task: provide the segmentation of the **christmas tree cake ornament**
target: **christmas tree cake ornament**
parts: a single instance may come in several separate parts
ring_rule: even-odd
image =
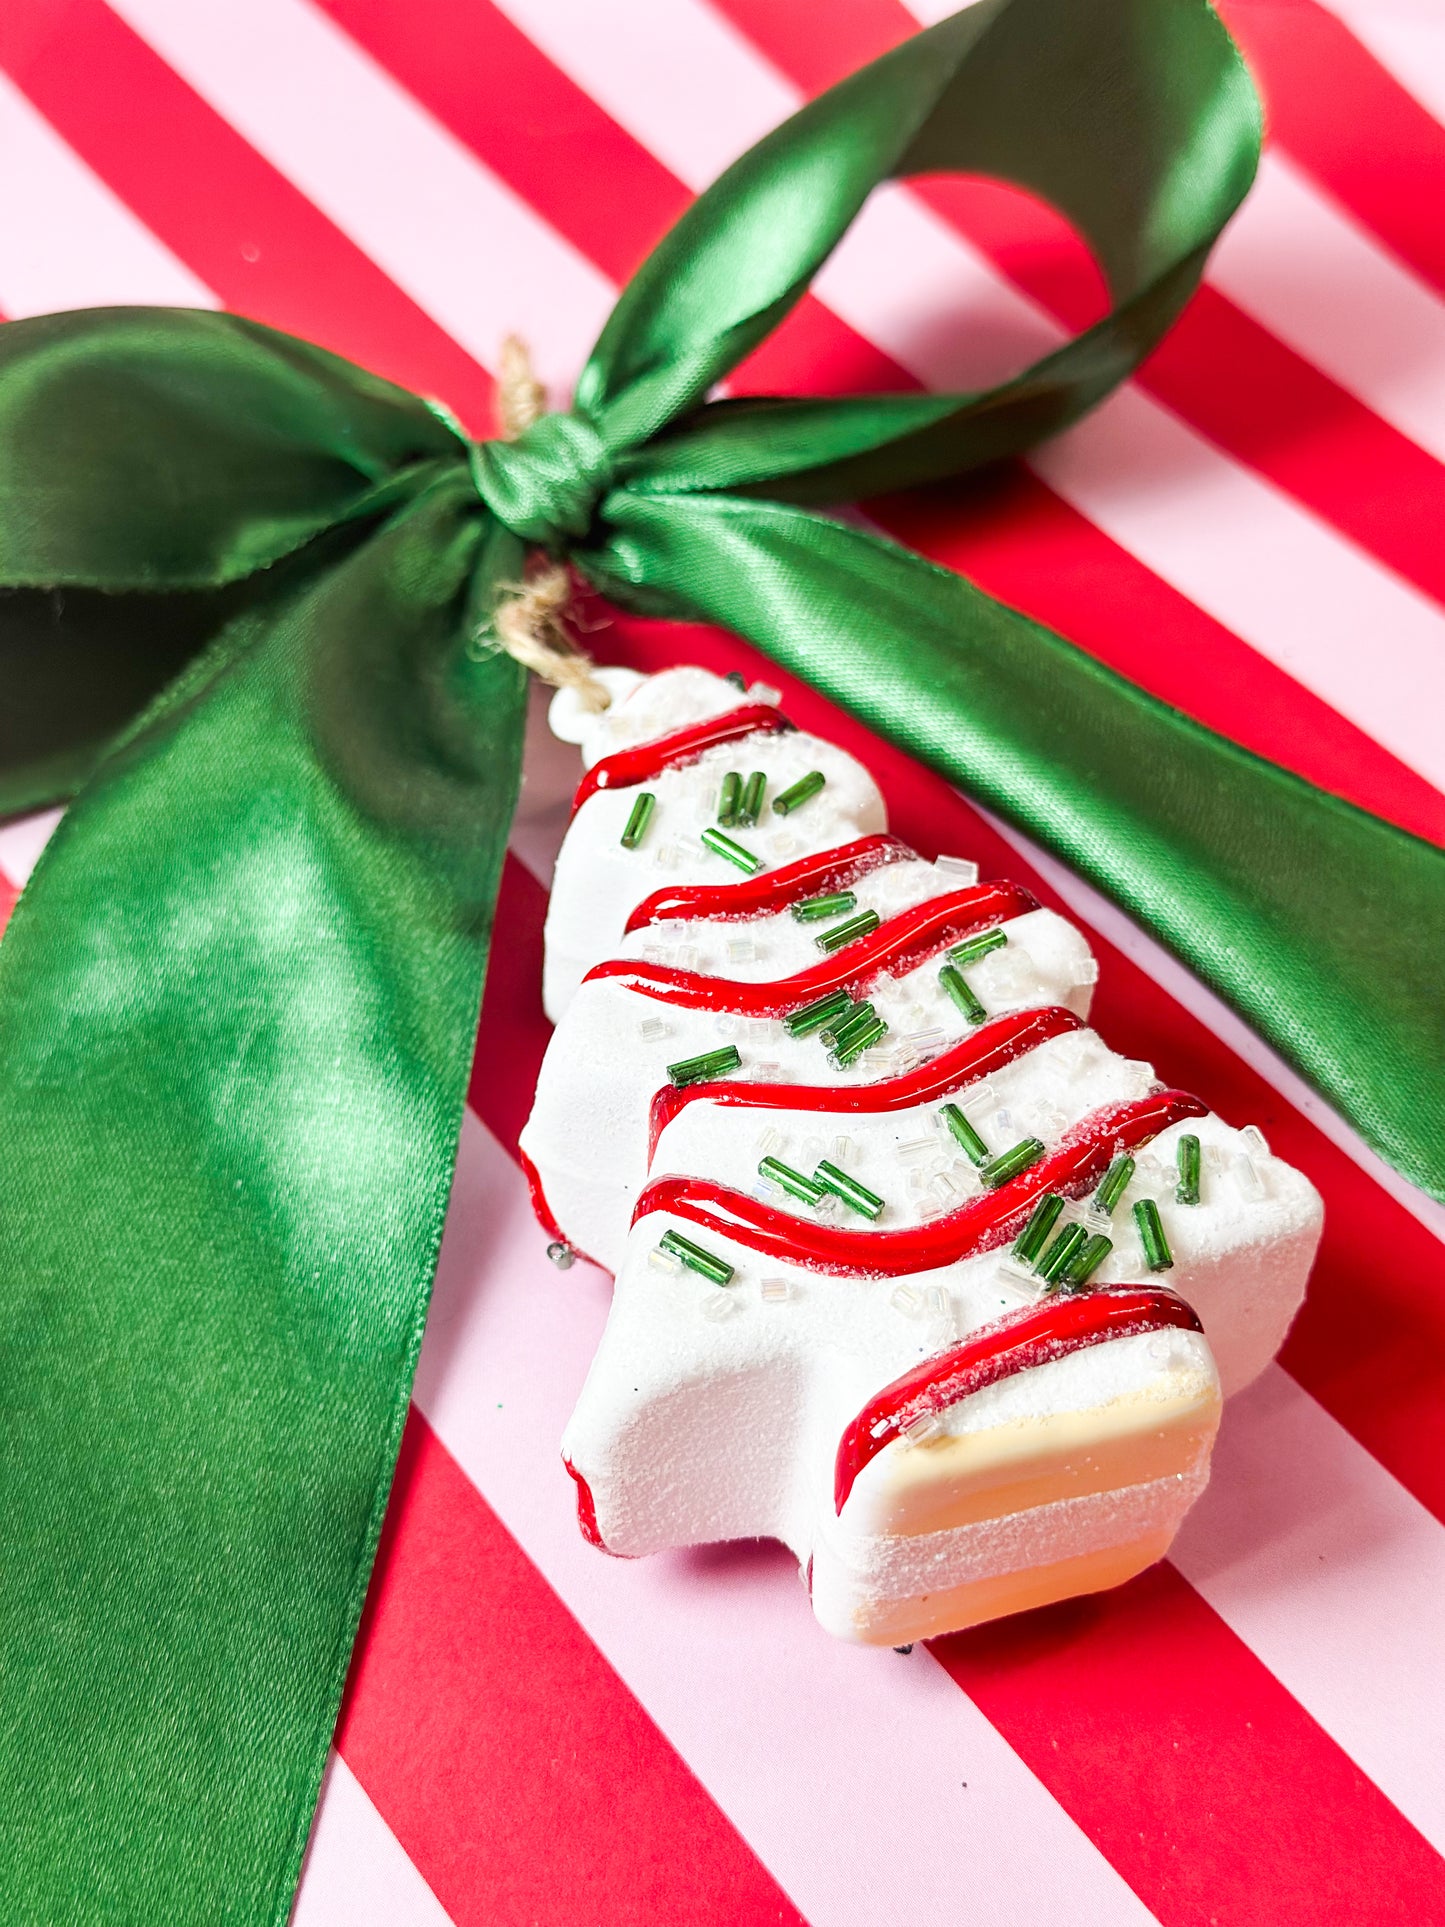
[[[6,1610],[0,1621],[0,1810],[9,1912],[35,1922],[95,1916],[77,1840],[103,1841],[109,1918],[274,1922],[294,1885],[400,1439],[446,1210],[523,732],[524,660],[569,685],[574,718],[621,710],[630,679],[580,664],[558,626],[568,567],[631,610],[723,625],[751,640],[1069,863],[1189,964],[1411,1180],[1443,1193],[1445,856],[1200,728],[967,581],[819,508],[987,466],[1074,422],[1136,368],[1179,314],[1257,165],[1260,107],[1236,48],[1206,0],[985,0],[906,41],[810,103],[740,158],[684,214],[623,291],[563,411],[513,419],[514,439],[478,440],[446,410],[312,345],[226,313],[127,308],[37,316],[0,328],[0,621],[54,664],[0,767],[0,811],[75,797],[0,942],[0,1241],[9,1325],[0,1386]],[[734,1044],[738,1068],[667,1090],[679,1104],[809,1049],[829,1091],[923,1074],[1005,1026],[1080,1016],[1088,978],[1054,982],[1075,939],[1007,890],[956,871],[936,897],[905,853],[868,873],[808,876],[806,898],[851,892],[856,903],[818,920],[730,923],[728,968],[630,954],[625,930],[559,932],[554,997],[590,1036],[605,997],[664,1068]],[[1057,207],[1099,261],[1111,305],[1087,329],[987,392],[727,397],[720,384],[784,320],[881,182],[949,171],[1000,178]],[[1045,1308],[1105,1298],[1126,1235],[1149,1235],[1136,1342],[1196,1346],[1165,1295],[1191,1289],[1223,1365],[1229,1339],[1204,1290],[1216,1233],[1221,1277],[1239,1275],[1248,1223],[1216,1194],[1213,1120],[1153,1113],[1162,1150],[1097,1144],[1077,1112],[989,1124],[946,1088],[991,1154],[922,1166],[918,1226],[1026,1239],[1049,1182],[1076,1212],[1044,1244]],[[784,865],[875,837],[864,774],[822,749],[795,761],[771,693],[735,691],[695,728],[752,708],[737,762],[692,743],[740,781],[727,825],[712,795],[698,851],[671,842],[672,766],[618,786],[608,863],[658,866],[651,888],[767,890]],[[756,1171],[744,1207],[650,1195],[657,1275],[697,1291],[720,1344],[759,1318],[814,1317],[812,1270],[758,1254],[784,1206],[811,1239],[887,1240],[898,1191],[871,1141],[864,1159],[780,1144],[767,1153],[827,1194],[813,1206]],[[1004,1334],[924,1386],[897,1379],[836,1519],[867,1537],[894,1515],[897,1427],[966,1431],[1029,1372],[981,1381],[1019,1351]],[[1253,1143],[1226,1167],[1277,1238],[1283,1171]],[[1077,1191],[1127,1151],[1138,1167],[1099,1227]],[[941,1321],[955,1285],[908,1273],[891,1288]],[[607,1182],[633,1184],[644,1134],[631,1133]],[[1182,1124],[1204,1149],[1196,1204],[1193,1162],[1164,1135]],[[1060,1360],[1072,1372],[1118,1350],[1111,1335]],[[744,1441],[762,1466],[822,1461]],[[1083,1124],[1088,1174],[1059,1167]],[[895,971],[918,988],[919,1018],[887,986]],[[1000,928],[1005,946],[946,954]]]
[[[770,791],[797,765],[797,738],[770,728],[669,763],[666,750],[737,695],[721,679],[679,668],[649,678],[592,723],[580,746],[594,776],[611,741],[628,739],[632,782],[584,783],[557,865],[549,926],[575,962],[584,930],[623,930],[616,955],[594,963],[565,1004],[521,1141],[541,1218],[618,1274],[608,1329],[563,1443],[584,1532],[601,1548],[627,1556],[722,1538],[776,1536],[799,1557],[820,1623],[841,1637],[892,1646],[1121,1581],[1160,1557],[1205,1481],[1222,1395],[1250,1383],[1277,1352],[1301,1300],[1321,1228],[1321,1201],[1301,1174],[1264,1155],[1257,1196],[1221,1176],[1203,1184],[1203,1146],[1225,1173],[1250,1141],[1085,1028],[1096,971],[1080,933],[1009,885],[969,882],[916,856],[879,826],[881,804],[849,766],[854,809],[829,815],[837,843],[755,875],[655,887],[651,866],[615,858],[617,825],[644,779],[670,836],[694,845],[726,759],[757,761]],[[849,937],[815,960],[815,911],[830,893]],[[805,758],[829,770],[838,752],[809,740]],[[751,933],[747,971],[731,961],[740,927]],[[743,1038],[708,1050],[722,1021]]]

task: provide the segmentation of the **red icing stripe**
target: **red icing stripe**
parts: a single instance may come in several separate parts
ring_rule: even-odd
[[[916,852],[895,836],[877,834],[811,854],[787,866],[733,883],[670,886],[656,891],[637,906],[627,921],[624,934],[670,919],[743,919],[770,915],[809,895],[842,889],[890,862],[916,857]]]
[[[855,996],[886,969],[911,969],[972,931],[1023,915],[1039,906],[1030,893],[1014,883],[996,882],[932,899],[903,911],[834,955],[788,978],[748,984],[663,965],[651,965],[624,958],[610,959],[593,968],[582,981],[617,978],[628,988],[663,1002],[686,1007],[778,1018],[825,994],[844,988]]]
[[[863,1085],[802,1086],[790,1083],[709,1081],[678,1089],[668,1084],[656,1093],[651,1104],[649,1159],[655,1153],[661,1133],[691,1102],[702,1100],[725,1105],[826,1113],[881,1114],[907,1109],[939,1099],[999,1069],[1052,1038],[1084,1028],[1081,1020],[1060,1005],[1001,1016],[912,1072]]]
[[[857,1477],[871,1460],[919,1419],[940,1412],[1004,1378],[1105,1341],[1171,1327],[1201,1332],[1201,1323],[1192,1308],[1176,1294],[1161,1287],[1142,1286],[1052,1297],[1040,1304],[1023,1307],[935,1357],[926,1360],[878,1392],[848,1425],[839,1444],[835,1469],[835,1509],[840,1515]]]
[[[595,1502],[589,1483],[564,1454],[563,1465],[577,1488],[577,1509],[578,1525],[582,1536],[590,1545],[615,1557],[623,1555],[611,1554],[602,1537],[597,1520]]]
[[[792,729],[790,722],[772,705],[746,705],[667,735],[600,759],[585,774],[574,796],[573,814],[596,792],[636,785],[654,778],[666,770],[692,763],[710,748],[757,733],[770,733]]]
[[[770,1257],[839,1275],[892,1277],[941,1268],[1005,1243],[1018,1233],[1037,1199],[1049,1191],[1077,1197],[1095,1186],[1118,1151],[1135,1149],[1181,1119],[1207,1114],[1198,1098],[1173,1089],[1094,1113],[1067,1135],[1058,1148],[1013,1180],[935,1220],[890,1231],[857,1230],[801,1218],[709,1178],[666,1177],[649,1184],[640,1195],[633,1213],[634,1224],[655,1211],[668,1213],[716,1235],[735,1239]]]

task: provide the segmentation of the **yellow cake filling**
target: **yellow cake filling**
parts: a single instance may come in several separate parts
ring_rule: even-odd
[[[1220,1418],[1218,1382],[1191,1373],[1174,1396],[1137,1392],[1088,1410],[1041,1414],[978,1431],[945,1435],[923,1444],[894,1441],[860,1474],[843,1514],[851,1528],[871,1534],[924,1534],[1019,1513],[1056,1502],[1135,1486],[1194,1469],[1208,1457]]]

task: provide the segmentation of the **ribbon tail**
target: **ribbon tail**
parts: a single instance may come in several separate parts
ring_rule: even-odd
[[[608,546],[577,558],[603,591],[641,611],[711,621],[742,634],[1038,841],[1130,913],[1221,995],[1391,1163],[1434,1198],[1445,1198],[1445,1007],[1438,990],[1438,960],[1445,951],[1445,853],[1248,753],[1132,686],[1061,638],[956,576],[876,536],[780,504],[721,495],[653,495],[619,489],[605,503]]]
[[[331,555],[226,628],[112,751],[55,834],[0,946],[3,1342],[0,1346],[0,1526],[6,1600],[0,1626],[0,1828],[6,1840],[6,1910],[14,1919],[274,1922],[287,1916],[394,1464],[448,1201],[499,872],[519,778],[525,676],[505,655],[473,662],[462,643],[476,579],[516,573],[519,545],[482,516],[461,473],[433,485],[374,532],[339,531]]]

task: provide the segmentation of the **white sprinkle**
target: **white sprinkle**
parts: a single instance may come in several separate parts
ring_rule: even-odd
[[[700,1303],[703,1316],[714,1322],[718,1322],[732,1315],[738,1306],[735,1297],[729,1289],[716,1289],[707,1294]]]
[[[1114,1227],[1112,1218],[1103,1212],[1090,1206],[1084,1213],[1082,1222],[1092,1234],[1112,1236]]]
[[[832,1162],[844,1168],[853,1160],[855,1149],[853,1140],[849,1136],[841,1135],[833,1138],[830,1156]]]
[[[937,1196],[946,1202],[950,1202],[959,1196],[959,1189],[951,1175],[946,1172],[938,1172],[930,1179],[930,1187]]]
[[[919,1198],[916,1207],[920,1220],[930,1220],[943,1214],[949,1207],[942,1198],[930,1195]]]
[[[767,840],[767,847],[770,854],[779,857],[787,857],[793,855],[800,847],[797,837],[788,831],[771,835]]]
[[[746,692],[750,702],[760,705],[776,706],[782,699],[782,692],[777,687],[761,682],[754,682],[748,688]]]
[[[773,1203],[786,1195],[780,1186],[776,1185],[769,1179],[759,1174],[752,1187],[751,1196],[764,1203]]]
[[[1100,975],[1100,967],[1097,959],[1090,957],[1083,960],[1076,965],[1072,974],[1071,983],[1074,987],[1092,986],[1098,983]]]
[[[1030,1270],[1010,1253],[1004,1256],[998,1267],[999,1278],[1012,1287],[1035,1293],[1040,1289],[1040,1281]]]
[[[959,1096],[957,1101],[964,1114],[971,1118],[987,1114],[997,1102],[997,1090],[989,1080],[984,1079]],[[939,1128],[947,1132],[947,1126],[939,1112],[935,1117]]]
[[[1248,1153],[1241,1151],[1235,1155],[1231,1169],[1231,1173],[1235,1187],[1243,1199],[1252,1202],[1261,1201],[1266,1195],[1266,1189],[1255,1165]]]
[[[938,1149],[936,1138],[924,1137],[902,1142],[897,1148],[897,1157],[906,1164],[916,1164],[935,1155]]]
[[[1013,1131],[1014,1123],[1012,1112],[1006,1107],[1000,1107],[995,1114],[993,1122],[996,1128],[1001,1132]]]
[[[768,1125],[755,1141],[755,1148],[761,1156],[776,1156],[785,1148],[787,1140],[783,1134],[774,1127]]]
[[[1141,1097],[1148,1094],[1157,1079],[1154,1065],[1146,1060],[1129,1060],[1126,1065],[1127,1084],[1128,1094],[1133,1097]]]
[[[1203,1146],[1202,1151],[1203,1162],[1208,1169],[1217,1172],[1223,1170],[1226,1166],[1226,1159],[1221,1147],[1216,1144],[1211,1143]]]
[[[637,1027],[638,1036],[645,1042],[656,1042],[671,1035],[671,1027],[657,1018],[648,1018],[640,1022]]]
[[[904,1037],[903,1042],[908,1048],[921,1057],[932,1057],[943,1049],[947,1041],[946,1032],[938,1026],[910,1032]]]
[[[923,1309],[924,1300],[919,1292],[907,1284],[898,1284],[891,1294],[889,1302],[897,1311],[910,1318],[917,1317]]]
[[[753,1066],[753,1076],[757,1081],[768,1082],[777,1081],[784,1076],[783,1066],[776,1060],[760,1059]]]
[[[812,1165],[824,1156],[825,1148],[824,1140],[819,1136],[813,1135],[804,1139],[801,1148],[801,1154],[805,1163]]]
[[[676,844],[669,841],[658,846],[653,853],[653,868],[665,871],[676,871],[681,860],[681,853]]]
[[[739,1020],[735,1015],[721,1014],[714,1018],[714,1029],[717,1035],[726,1038],[734,1038],[739,1034],[740,1028]]]
[[[790,1281],[783,1277],[770,1277],[760,1280],[759,1295],[763,1302],[770,1304],[786,1303],[792,1295],[792,1287]]]
[[[825,1191],[813,1207],[816,1217],[827,1219],[837,1216],[841,1208],[839,1199],[832,1193]]]
[[[654,1247],[648,1253],[648,1262],[651,1267],[666,1274],[677,1274],[682,1268],[679,1260],[671,1253],[659,1247]]]
[[[728,940],[726,947],[726,953],[729,962],[735,965],[752,963],[758,960],[760,954],[757,944],[750,938]]]
[[[935,859],[934,867],[946,876],[958,887],[970,887],[978,882],[979,866],[975,862],[952,855],[944,855]]]
[[[1247,1148],[1248,1152],[1254,1156],[1266,1157],[1270,1155],[1270,1148],[1264,1135],[1257,1125],[1249,1124],[1242,1130],[1241,1137]]]
[[[936,1316],[951,1316],[953,1308],[950,1294],[942,1285],[934,1285],[929,1287],[926,1295],[928,1310]]]
[[[698,962],[698,953],[695,947],[691,945],[683,945],[676,951],[674,960],[677,967],[684,970],[694,970]]]
[[[920,1446],[928,1443],[941,1435],[943,1431],[943,1427],[938,1417],[931,1413],[924,1413],[912,1421],[903,1431],[902,1436],[910,1446]]]

